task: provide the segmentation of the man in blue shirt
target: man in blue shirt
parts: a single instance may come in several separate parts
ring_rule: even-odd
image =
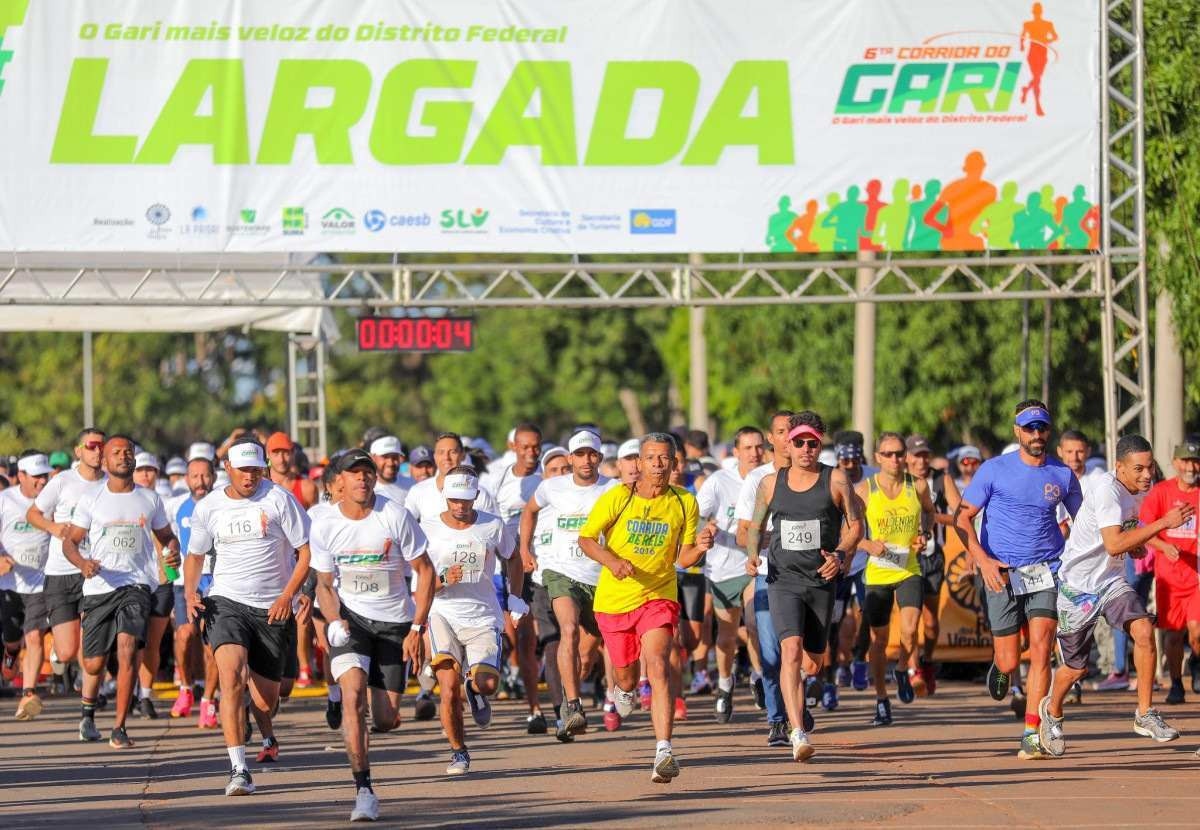
[[[1046,452],[1051,429],[1051,417],[1045,404],[1033,398],[1016,405],[1014,431],[1020,450],[984,462],[965,491],[956,513],[956,527],[985,584],[986,608],[993,636],[994,660],[988,674],[988,690],[996,701],[1005,699],[1020,662],[1022,626],[1028,626],[1030,664],[1028,672],[1024,735],[1018,757],[1028,759],[1047,757],[1038,740],[1039,717],[1036,704],[1049,690],[1051,656],[1057,625],[1057,573],[1064,540],[1056,515],[1060,502],[1073,518],[1083,501],[1080,485],[1070,468]],[[982,512],[982,519],[978,534],[973,521]]]

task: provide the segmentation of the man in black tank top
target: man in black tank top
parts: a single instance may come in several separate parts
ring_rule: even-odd
[[[862,508],[843,471],[819,463],[818,459],[824,440],[825,424],[816,413],[804,410],[791,418],[789,432],[791,467],[764,478],[759,487],[753,516],[748,532],[748,571],[757,571],[759,540],[768,514],[775,516],[768,556],[768,593],[771,618],[780,641],[782,650],[780,684],[792,731],[790,737],[794,760],[804,762],[815,753],[802,728],[805,702],[801,688],[801,663],[805,655],[820,668],[828,645],[828,630],[833,607],[836,578],[846,570],[848,559],[863,535]]]

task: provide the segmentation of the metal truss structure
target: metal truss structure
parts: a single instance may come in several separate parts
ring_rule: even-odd
[[[86,306],[293,309],[318,307],[355,309],[370,313],[421,309],[457,313],[478,309],[523,307],[588,308],[994,301],[1027,299],[1100,301],[1107,448],[1112,453],[1119,435],[1131,425],[1152,441],[1143,159],[1144,155],[1142,0],[1102,0],[1102,215],[1101,251],[1089,254],[890,256],[875,259],[820,256],[805,259],[710,257],[700,265],[681,256],[641,262],[615,261],[615,257],[514,259],[510,262],[473,263],[403,261],[273,267],[238,263],[235,257],[189,257],[177,267],[139,266],[133,259],[117,268],[38,263],[0,266],[0,314],[6,306]],[[324,451],[324,340],[292,336],[289,341],[289,404],[293,433]],[[873,277],[863,282],[858,275],[866,267]]]

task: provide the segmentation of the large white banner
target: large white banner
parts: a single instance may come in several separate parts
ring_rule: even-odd
[[[1099,241],[1100,1],[892,0],[455,0],[244,0],[0,0],[0,250],[518,252],[588,253],[1064,249],[1097,248]]]

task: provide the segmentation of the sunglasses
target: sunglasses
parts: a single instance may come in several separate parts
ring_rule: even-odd
[[[1032,433],[1050,433],[1050,425],[1043,422],[1034,422],[1020,427],[1023,432]]]
[[[903,458],[906,454],[904,450],[898,450],[894,451],[879,451],[876,453],[882,457],[897,459]]]
[[[94,440],[81,443],[81,448],[89,450],[96,450],[101,449],[104,445],[103,441]]]
[[[822,443],[819,439],[809,439],[797,438],[792,441],[793,447],[800,448],[817,449],[821,447]]]

